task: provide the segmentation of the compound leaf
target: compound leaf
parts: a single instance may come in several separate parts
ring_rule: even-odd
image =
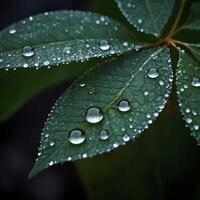
[[[170,0],[161,0],[163,1],[157,0],[116,0],[117,3],[119,7],[123,14],[127,19],[138,31],[148,33],[146,34],[151,34],[155,36],[160,36],[164,27],[172,13],[172,10],[175,2],[174,0],[168,1]]]
[[[196,138],[198,143],[200,143],[200,116],[199,118],[200,108],[199,106],[200,102],[200,66],[199,62],[197,62],[183,51],[180,51],[180,56],[178,65],[177,78],[177,91],[179,103],[180,108],[186,122],[186,126],[188,126],[192,132],[192,136]]]
[[[133,48],[135,46],[131,43],[136,41],[131,32],[124,26],[118,22],[108,17],[99,15],[94,13],[75,11],[60,11],[56,12],[51,12],[28,18],[12,25],[0,32],[0,68],[12,68],[25,67],[23,68],[32,67],[39,67],[56,65],[68,63],[72,61],[83,61],[95,57],[102,57],[115,54],[120,54]]]
[[[89,157],[109,151],[133,139],[141,133],[151,124],[163,109],[171,89],[172,75],[169,50],[165,47],[162,48],[143,50],[136,52],[135,51],[117,58],[114,58],[106,62],[101,63],[88,71],[70,86],[64,94],[59,99],[56,103],[44,127],[41,139],[41,144],[39,148],[38,159],[30,174],[30,178],[44,169],[57,163]]]

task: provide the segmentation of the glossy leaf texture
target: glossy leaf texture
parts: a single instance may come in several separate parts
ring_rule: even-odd
[[[93,13],[77,11],[60,11],[56,12],[52,12],[46,13],[26,19],[14,24],[0,32],[0,68],[12,68],[25,67],[23,68],[33,67],[40,68],[38,67],[49,66],[68,63],[72,61],[83,61],[95,57],[104,57],[110,55],[122,53],[136,47],[132,44],[136,41],[132,33],[124,26],[118,22],[105,16]]]
[[[194,3],[191,8],[191,12],[190,13],[189,18],[183,26],[182,28],[185,29],[193,30],[198,31],[200,31],[200,3]]]
[[[148,33],[146,34],[151,34],[157,37],[161,35],[163,29],[169,18],[172,13],[175,1],[173,0],[161,0],[163,1],[157,0],[116,0],[117,3],[124,16],[126,17],[130,24],[132,24],[138,31]]]
[[[199,145],[200,143],[200,106],[199,108],[200,100],[200,63],[195,61],[193,58],[188,55],[182,50],[181,52],[180,50],[180,56],[178,65],[177,78],[177,89],[179,104],[182,113],[186,122],[186,126],[189,127],[192,132],[191,134],[195,137]]]
[[[30,174],[30,178],[44,169],[57,163],[89,157],[107,152],[133,139],[141,133],[152,123],[163,109],[171,89],[172,75],[170,55],[167,47],[153,49],[143,50],[124,55],[120,57],[111,59],[96,66],[88,71],[70,86],[64,94],[60,97],[48,118],[43,130],[41,138],[41,144],[39,148],[38,159],[33,169]]]

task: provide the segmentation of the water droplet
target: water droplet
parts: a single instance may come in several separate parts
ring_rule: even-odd
[[[63,49],[63,53],[70,54],[71,52],[71,47],[66,47]]]
[[[193,126],[194,130],[199,130],[199,125],[195,125]]]
[[[69,135],[69,138],[68,138],[70,142],[71,143],[76,145],[79,144],[83,143],[85,140],[85,135],[82,130],[78,129],[74,129],[76,130],[72,130]]]
[[[10,29],[9,32],[11,35],[15,34],[16,33],[16,29]]]
[[[191,124],[192,123],[192,119],[191,118],[187,118],[186,120],[187,124]]]
[[[82,158],[87,158],[87,154],[85,153],[83,153],[82,156]]]
[[[25,62],[23,65],[24,68],[27,68],[28,66],[27,62],[26,64]]]
[[[25,46],[22,51],[22,55],[25,57],[31,57],[35,54],[34,49],[30,46]]]
[[[138,19],[138,24],[141,24],[142,23],[142,19]]]
[[[121,100],[119,103],[119,108],[118,106],[119,111],[124,112],[126,112],[130,110],[130,105],[129,101],[125,100]]]
[[[147,74],[149,78],[153,78],[153,79],[158,77],[159,76],[158,69],[154,67],[153,67],[149,69]]]
[[[87,84],[83,83],[78,84],[81,86],[79,87],[85,87],[85,85]]]
[[[196,87],[200,87],[200,78],[198,78],[194,77],[192,80],[192,84],[191,82],[192,86]]]
[[[113,146],[115,148],[116,148],[120,145],[118,143],[114,143]]]
[[[128,136],[127,134],[123,136],[123,140],[124,142],[128,142],[130,140],[130,136]]]
[[[106,130],[102,130],[99,132],[99,136],[101,140],[107,140],[109,138],[108,131]]]
[[[86,116],[85,114],[86,118],[86,121],[90,123],[98,123],[103,119],[103,115],[101,110],[97,107],[93,107],[89,108],[86,112]]]
[[[48,165],[51,166],[54,164],[53,160],[52,162],[51,160]]]
[[[55,143],[54,142],[50,142],[50,145],[51,147],[54,146]]]
[[[101,40],[99,44],[101,50],[105,51],[110,49],[110,46],[107,40]]]
[[[50,64],[51,63],[47,60],[43,62],[44,66],[46,66]]]

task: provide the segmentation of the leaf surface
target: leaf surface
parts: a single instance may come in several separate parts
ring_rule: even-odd
[[[194,3],[191,8],[191,12],[190,13],[189,18],[183,26],[182,28],[187,29],[198,31],[200,31],[200,3]]]
[[[179,101],[179,105],[182,113],[186,122],[186,126],[189,127],[192,132],[191,134],[195,137],[198,143],[200,143],[200,114],[200,106],[199,108],[200,100],[200,66],[199,62],[197,62],[183,51],[180,51],[180,56],[178,65],[177,78],[177,92]]]
[[[10,26],[0,32],[0,68],[37,67],[50,66],[68,63],[72,61],[82,61],[97,57],[103,57],[115,54],[120,54],[129,50],[135,47],[133,44],[136,40],[133,35],[125,26],[114,20],[108,17],[93,13],[77,11],[59,11],[57,12],[51,12],[28,18]]]
[[[123,14],[127,19],[138,31],[148,33],[146,34],[151,34],[155,36],[160,36],[164,27],[172,13],[172,10],[175,2],[174,0],[168,1],[170,0],[161,0],[163,1],[157,0],[116,0],[117,3],[119,7]]]
[[[39,157],[29,177],[31,177],[46,168],[60,162],[75,160],[93,156],[104,152],[108,152],[117,147],[133,139],[141,133],[148,127],[163,109],[170,92],[172,79],[172,74],[169,50],[165,47],[161,48],[145,50],[124,55],[118,58],[114,58],[108,61],[94,67],[87,72],[71,85],[64,94],[60,97],[52,111],[44,127],[41,139],[41,145],[39,149]],[[91,108],[100,112],[89,112]]]

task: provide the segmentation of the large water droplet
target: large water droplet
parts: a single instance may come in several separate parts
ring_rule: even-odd
[[[200,78],[198,78],[194,77],[192,80],[192,84],[191,82],[192,86],[196,87],[200,87]]]
[[[76,130],[72,130],[69,135],[69,136],[68,140],[69,138],[70,143],[75,144],[75,145],[83,143],[85,140],[85,135],[83,131],[79,129],[74,129]]]
[[[94,123],[92,124],[98,123],[103,119],[103,115],[101,110],[97,107],[93,107],[89,108],[86,112],[86,116],[85,114],[86,118],[86,121],[90,123]]]
[[[99,136],[101,140],[107,140],[109,138],[108,131],[106,130],[102,130],[99,132]]]
[[[34,49],[30,46],[25,46],[22,51],[22,55],[25,57],[31,57],[35,54]]]
[[[158,77],[159,76],[158,69],[154,67],[153,67],[149,69],[147,74],[149,78],[153,78],[153,79]]]
[[[130,110],[130,105],[129,101],[125,100],[121,100],[119,103],[119,108],[118,106],[119,111],[124,112],[126,112]]]
[[[110,46],[107,40],[101,40],[99,44],[101,50],[105,51],[110,49]]]

